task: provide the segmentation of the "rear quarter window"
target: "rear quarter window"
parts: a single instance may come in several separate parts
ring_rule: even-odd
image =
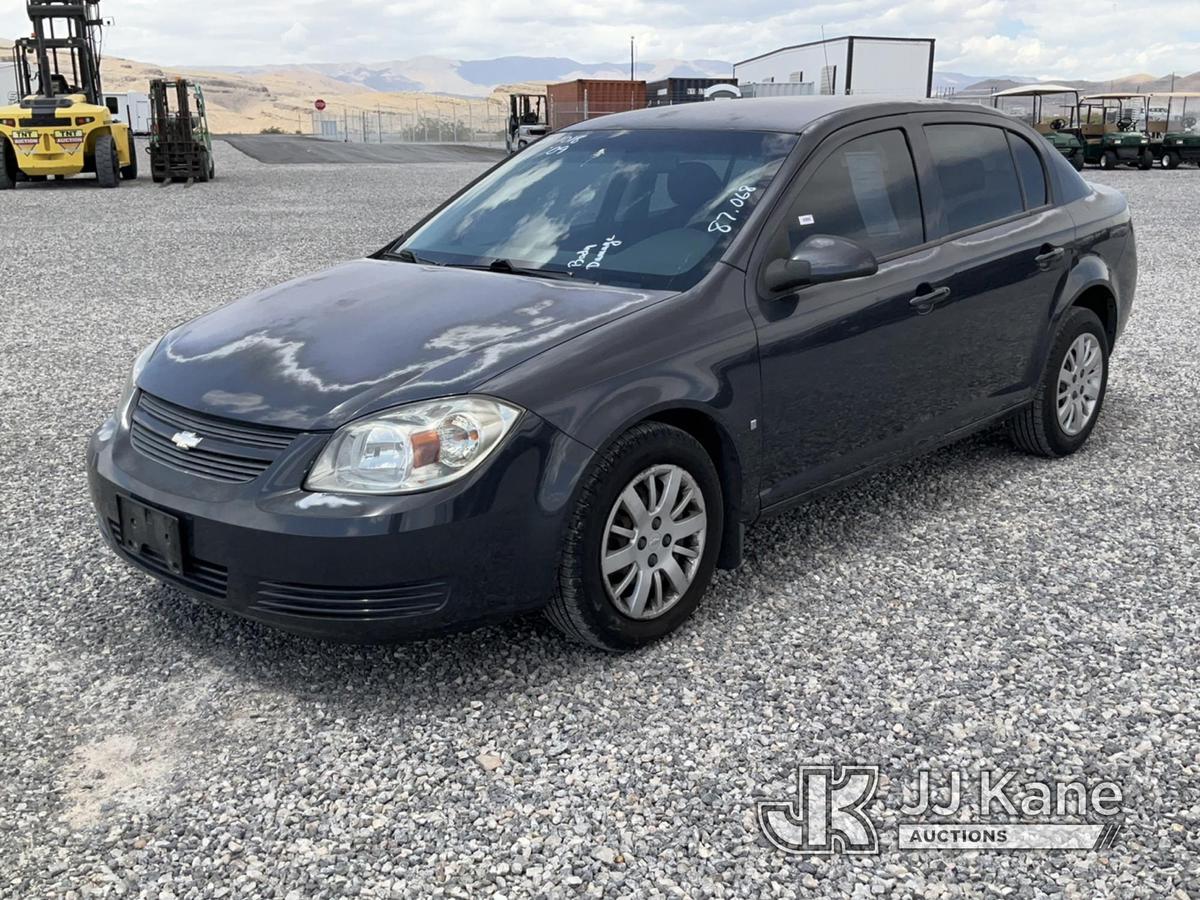
[[[1092,194],[1092,189],[1085,180],[1060,153],[1056,152],[1047,155],[1048,166],[1052,180],[1056,186],[1056,201],[1061,204],[1067,204],[1084,198]]]

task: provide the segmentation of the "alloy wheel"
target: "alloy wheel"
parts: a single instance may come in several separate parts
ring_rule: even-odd
[[[1080,334],[1073,342],[1068,349],[1059,372],[1057,398],[1057,415],[1059,424],[1065,434],[1072,437],[1082,432],[1095,414],[1103,381],[1104,367],[1103,354],[1098,339],[1091,333]]]
[[[679,465],[663,464],[650,467],[633,478],[618,497],[608,516],[600,556],[601,573],[608,597],[622,614],[634,619],[648,620],[661,616],[681,600],[696,577],[703,555],[708,525],[704,496],[693,476]]]

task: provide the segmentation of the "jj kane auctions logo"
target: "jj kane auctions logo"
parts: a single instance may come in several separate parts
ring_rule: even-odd
[[[982,770],[973,786],[965,772],[955,770],[938,779],[930,770],[921,769],[912,788],[905,786],[895,846],[903,850],[1083,850],[1112,848],[1122,826],[1114,818],[1123,812],[1121,788],[1113,782],[1019,780],[1013,771]],[[881,778],[878,765],[835,765],[798,765],[795,794],[788,798],[756,801],[757,824],[769,843],[778,849],[792,854],[872,854],[880,852],[879,830],[867,811],[874,805]],[[967,796],[978,797],[977,822],[963,816]],[[1004,821],[987,820],[1003,815]]]

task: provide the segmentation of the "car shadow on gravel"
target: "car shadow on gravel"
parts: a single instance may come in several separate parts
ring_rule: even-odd
[[[748,530],[745,565],[737,571],[721,573],[694,617],[675,637],[622,658],[566,641],[540,614],[524,615],[513,620],[464,632],[387,646],[343,644],[291,635],[208,606],[155,583],[146,609],[164,640],[177,645],[180,652],[203,657],[236,678],[309,700],[345,704],[364,703],[377,708],[381,702],[411,702],[411,698],[474,699],[486,696],[492,672],[519,672],[529,690],[563,679],[594,675],[597,668],[622,666],[642,653],[670,653],[670,642],[694,640],[693,630],[710,628],[711,601],[725,608],[756,581],[778,577],[787,580],[790,567],[837,551],[858,552],[890,529],[913,528],[953,506],[985,507],[991,493],[1004,490],[1007,479],[1020,477],[1023,467],[1055,464],[1016,453],[1001,429],[992,430],[874,475],[846,489],[813,500]]]

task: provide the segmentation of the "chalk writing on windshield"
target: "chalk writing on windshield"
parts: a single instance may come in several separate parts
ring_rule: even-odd
[[[722,210],[708,225],[708,232],[718,232],[724,234],[731,232],[734,225],[738,223],[741,211],[757,187],[741,185],[727,203],[731,210]]]

